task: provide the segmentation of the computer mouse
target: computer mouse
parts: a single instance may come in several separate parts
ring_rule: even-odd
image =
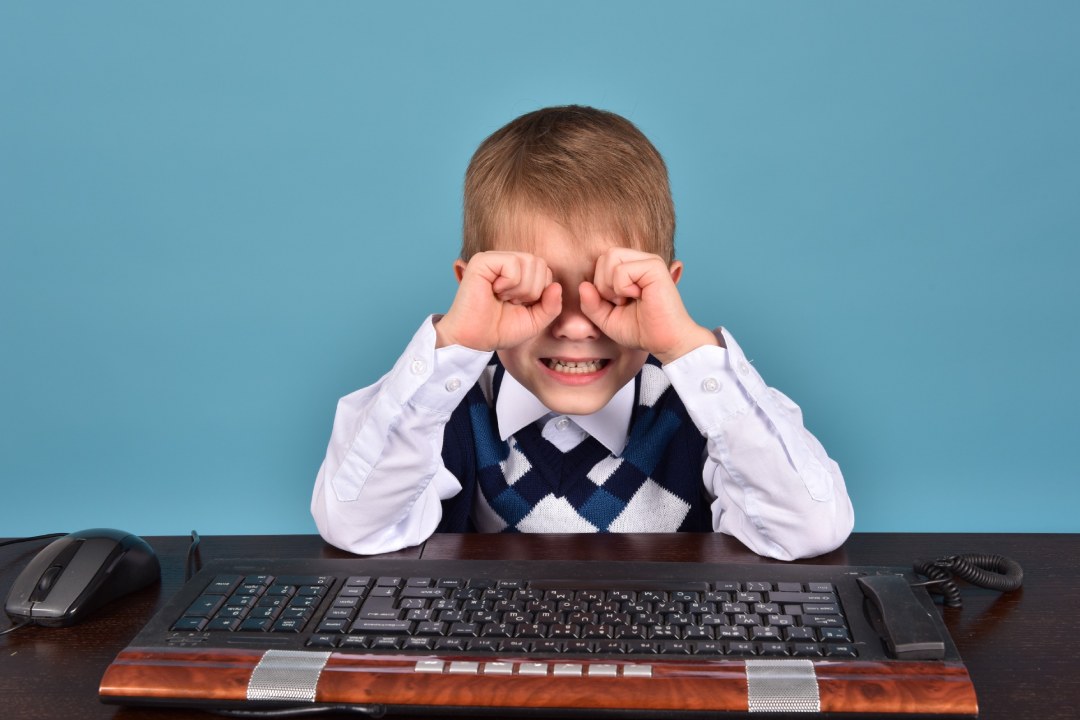
[[[141,537],[116,529],[96,528],[73,533],[57,539],[41,550],[18,576],[11,587],[5,605],[6,612],[13,620],[53,627],[69,626],[80,622],[99,608],[109,602],[160,581],[160,563],[154,551]]]

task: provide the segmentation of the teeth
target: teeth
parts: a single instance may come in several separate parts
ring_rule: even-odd
[[[585,374],[599,371],[604,365],[606,361],[602,360],[582,361],[564,361],[556,359],[547,359],[546,362],[549,368],[557,372],[572,374]]]

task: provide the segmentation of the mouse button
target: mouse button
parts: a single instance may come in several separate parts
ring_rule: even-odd
[[[95,581],[101,573],[102,568],[108,564],[112,553],[120,549],[113,539],[92,539],[84,540],[78,544],[76,551],[54,581],[47,597],[35,604],[32,611],[33,618],[51,619],[63,617],[78,610],[80,599],[94,590]]]
[[[54,584],[56,579],[63,569],[62,565],[52,565],[43,573],[30,597],[30,601],[40,601],[47,597]]]
[[[70,536],[64,536],[53,541],[37,553],[20,573],[10,587],[5,605],[5,612],[14,617],[31,618],[35,601],[30,598],[36,592],[39,582],[46,571],[56,563],[57,558],[69,550],[73,553],[81,543]]]

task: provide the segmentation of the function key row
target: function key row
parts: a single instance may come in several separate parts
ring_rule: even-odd
[[[351,635],[315,634],[307,641],[307,647],[323,649],[392,651],[501,653],[525,655],[557,654],[634,655],[682,655],[796,657],[855,658],[858,652],[852,643],[729,641],[615,641],[501,640],[493,638],[439,638],[405,637],[390,635]]]

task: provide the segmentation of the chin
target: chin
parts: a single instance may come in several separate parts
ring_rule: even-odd
[[[600,410],[610,401],[612,397],[597,398],[593,399],[580,397],[570,398],[562,398],[540,397],[541,402],[554,413],[569,415],[590,415]]]

